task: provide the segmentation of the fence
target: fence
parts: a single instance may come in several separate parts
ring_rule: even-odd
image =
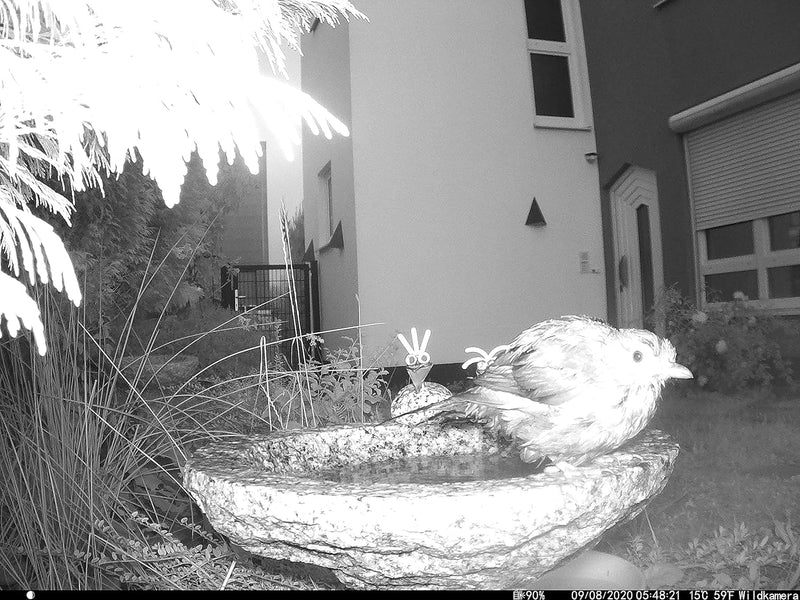
[[[287,269],[286,265],[238,265],[221,268],[222,306],[239,312],[250,310],[248,315],[256,324],[261,323],[265,327],[280,327],[280,336],[284,339],[317,331],[319,327],[319,298],[317,268],[317,262],[290,265]],[[296,315],[292,306],[292,283],[296,294]]]

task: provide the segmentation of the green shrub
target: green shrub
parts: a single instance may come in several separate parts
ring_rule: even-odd
[[[232,373],[246,373],[259,369],[261,358],[259,351],[261,338],[265,336],[267,343],[271,343],[269,355],[271,363],[278,360],[278,345],[274,343],[280,339],[281,324],[267,316],[248,313],[238,314],[230,310],[213,305],[209,302],[204,301],[184,313],[140,321],[135,325],[136,337],[139,341],[138,351],[144,352],[148,340],[157,326],[158,330],[152,352],[175,354],[181,351],[198,357],[200,369],[210,368],[203,372],[202,378],[223,377]]]
[[[255,429],[290,429],[302,427],[318,427],[348,423],[377,422],[387,416],[380,411],[389,403],[384,394],[386,369],[361,366],[360,346],[351,340],[350,347],[327,353],[326,362],[310,361],[298,370],[273,369],[267,370],[263,367],[257,371],[236,378],[218,381],[212,387],[196,391],[195,394],[224,401],[227,407],[236,407],[239,416],[232,418],[249,432]]]
[[[239,156],[232,166],[221,160],[218,186],[208,184],[201,160],[194,152],[187,164],[186,180],[181,188],[180,203],[171,209],[165,206],[160,190],[150,177],[142,172],[141,161],[127,163],[119,176],[105,176],[102,191],[95,187],[75,194],[75,211],[71,226],[53,218],[53,223],[70,253],[83,289],[85,322],[96,338],[108,336],[107,328],[128,316],[134,306],[144,314],[157,314],[165,308],[172,312],[200,297],[212,297],[219,282],[217,253],[221,244],[225,213],[237,205],[240,199],[252,194],[259,181],[250,174]],[[182,282],[175,295],[176,282]],[[143,278],[149,282],[142,288]]]
[[[300,389],[304,398],[311,402],[315,419],[321,424],[334,424],[379,421],[378,406],[383,399],[382,392],[386,387],[385,375],[387,371],[381,368],[364,368],[361,364],[361,346],[351,338],[349,347],[326,353],[329,363],[313,363],[308,372],[307,384],[302,378]]]
[[[695,384],[710,390],[731,392],[753,387],[768,387],[775,384],[794,386],[791,368],[783,356],[778,340],[791,335],[795,330],[794,324],[785,318],[761,314],[749,306],[744,295],[737,291],[732,301],[712,304],[706,310],[700,310],[673,287],[663,293],[658,311],[665,316],[666,334],[676,347],[679,361],[693,371]]]

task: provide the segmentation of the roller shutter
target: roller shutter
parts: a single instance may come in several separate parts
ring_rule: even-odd
[[[693,131],[686,136],[690,184],[695,212],[696,228],[700,230],[795,211],[800,207],[800,93],[794,93]]]

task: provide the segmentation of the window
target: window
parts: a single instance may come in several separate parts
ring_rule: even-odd
[[[323,208],[322,211],[323,217],[320,221],[325,225],[321,236],[326,240],[331,238],[335,230],[334,215],[331,163],[329,161],[324,168],[318,174],[323,201],[322,204]]]
[[[731,300],[734,292],[742,292],[759,307],[777,312],[800,312],[800,210],[778,215],[698,231],[698,244],[702,280],[706,291],[704,301],[711,302]]]
[[[697,245],[699,284],[718,289],[726,301],[732,286],[753,298],[753,308],[781,314],[800,314],[800,196],[800,155],[797,151],[797,141],[800,134],[800,92],[785,93],[788,81],[797,81],[800,68],[781,71],[716,97],[671,117],[670,122],[674,131],[685,131],[684,144]]]
[[[707,255],[710,260],[750,255],[754,253],[753,221],[739,223],[707,229],[705,233],[706,237]]]
[[[525,6],[528,36],[527,46],[530,57],[534,102],[534,125],[541,127],[586,128],[584,104],[586,100],[582,61],[582,34],[577,0],[525,0]]]

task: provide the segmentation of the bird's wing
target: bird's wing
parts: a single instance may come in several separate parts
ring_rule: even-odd
[[[490,427],[512,435],[519,424],[546,419],[549,408],[544,404],[516,394],[495,390],[482,386],[476,386],[451,398],[453,408],[470,418],[487,421]]]
[[[475,383],[490,389],[522,396],[534,401],[552,405],[562,404],[571,400],[585,391],[586,387],[602,379],[603,359],[603,347],[613,333],[612,329],[605,325],[588,319],[570,318],[543,322],[524,332],[505,351],[498,355],[483,374],[476,378]]]

